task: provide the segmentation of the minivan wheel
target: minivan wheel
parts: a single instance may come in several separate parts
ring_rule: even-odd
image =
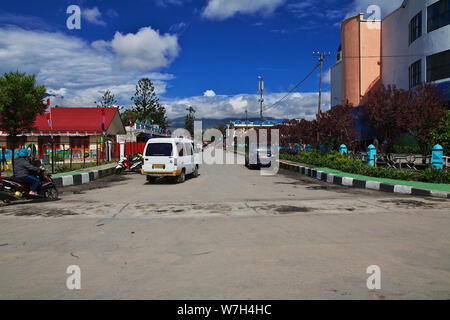
[[[146,179],[149,184],[151,184],[155,182],[156,180],[156,178],[151,176],[147,176]]]
[[[181,173],[177,178],[177,183],[183,183],[185,180],[185,173],[184,168],[181,172]]]
[[[198,169],[199,169],[197,164],[195,167],[195,169],[192,175],[194,178],[195,178],[199,176]]]

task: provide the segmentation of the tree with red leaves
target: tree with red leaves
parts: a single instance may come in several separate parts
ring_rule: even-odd
[[[435,86],[430,84],[421,84],[412,90],[411,97],[411,102],[399,116],[401,125],[405,130],[407,132],[416,139],[423,155],[426,155],[429,151],[429,142],[431,139],[431,131],[438,126],[440,120],[444,117],[446,112],[445,99],[441,93],[437,91]]]
[[[386,87],[380,83],[370,90],[362,99],[362,105],[366,107],[367,113],[367,121],[369,125],[381,135],[383,139],[387,141],[389,150],[392,150],[395,138],[404,131],[404,120],[401,116],[410,102],[410,94],[405,90],[396,88],[393,84]]]
[[[336,149],[342,144],[348,145],[349,147],[358,135],[357,131],[354,128],[355,119],[352,116],[353,106],[349,103],[332,107],[331,109],[321,114],[319,129],[320,142],[327,144],[329,148]]]
[[[388,151],[392,152],[395,139],[401,134],[408,133],[415,138],[418,142],[423,154],[427,154],[427,143],[431,130],[436,127],[440,118],[445,114],[445,101],[442,95],[436,91],[436,86],[428,84],[422,84],[415,88],[409,91],[403,90],[390,85],[386,86],[379,84],[367,93],[362,100],[362,104],[367,108],[367,118],[369,125],[379,133],[383,139],[388,140]]]

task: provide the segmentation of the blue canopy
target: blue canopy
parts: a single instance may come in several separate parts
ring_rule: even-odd
[[[448,101],[450,101],[450,81],[446,81],[444,82],[443,82],[436,84],[436,87],[438,91],[441,91],[444,96],[444,98]]]
[[[358,107],[354,107],[353,111],[352,112],[352,116],[355,120],[354,129],[358,132],[360,136],[356,138],[358,139],[356,140],[366,140],[373,139],[377,137],[375,130],[370,127],[367,122],[365,118],[367,111],[365,107],[364,106],[360,106]]]
[[[241,122],[243,121],[237,120],[234,122],[235,125],[239,125],[243,123]]]
[[[265,125],[274,125],[274,121],[268,120],[267,120],[262,123]]]

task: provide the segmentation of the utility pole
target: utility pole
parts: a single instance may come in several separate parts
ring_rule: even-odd
[[[264,85],[264,81],[262,76],[259,76],[258,79],[259,79],[259,83],[260,99],[259,98],[260,106],[260,128],[262,127],[263,117],[262,110],[262,106],[264,101],[263,97]]]
[[[247,132],[248,124],[248,122],[247,124],[248,120],[248,112],[249,111],[245,110],[245,120],[246,130]]]
[[[322,80],[322,75],[323,61],[325,57],[329,57],[330,55],[330,53],[323,53],[316,52],[318,53],[313,52],[313,56],[317,56],[319,57],[320,69],[320,73],[319,92],[318,111],[317,116],[317,124],[319,128],[320,122],[321,104],[321,100]],[[317,132],[317,141],[318,145],[320,143],[320,139],[319,130]]]

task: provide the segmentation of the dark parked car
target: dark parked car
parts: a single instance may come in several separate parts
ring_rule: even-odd
[[[266,167],[270,167],[272,161],[276,161],[275,160],[272,154],[271,145],[269,144],[250,144],[250,146],[247,145],[245,149],[245,166],[251,169],[257,167],[255,168]]]

